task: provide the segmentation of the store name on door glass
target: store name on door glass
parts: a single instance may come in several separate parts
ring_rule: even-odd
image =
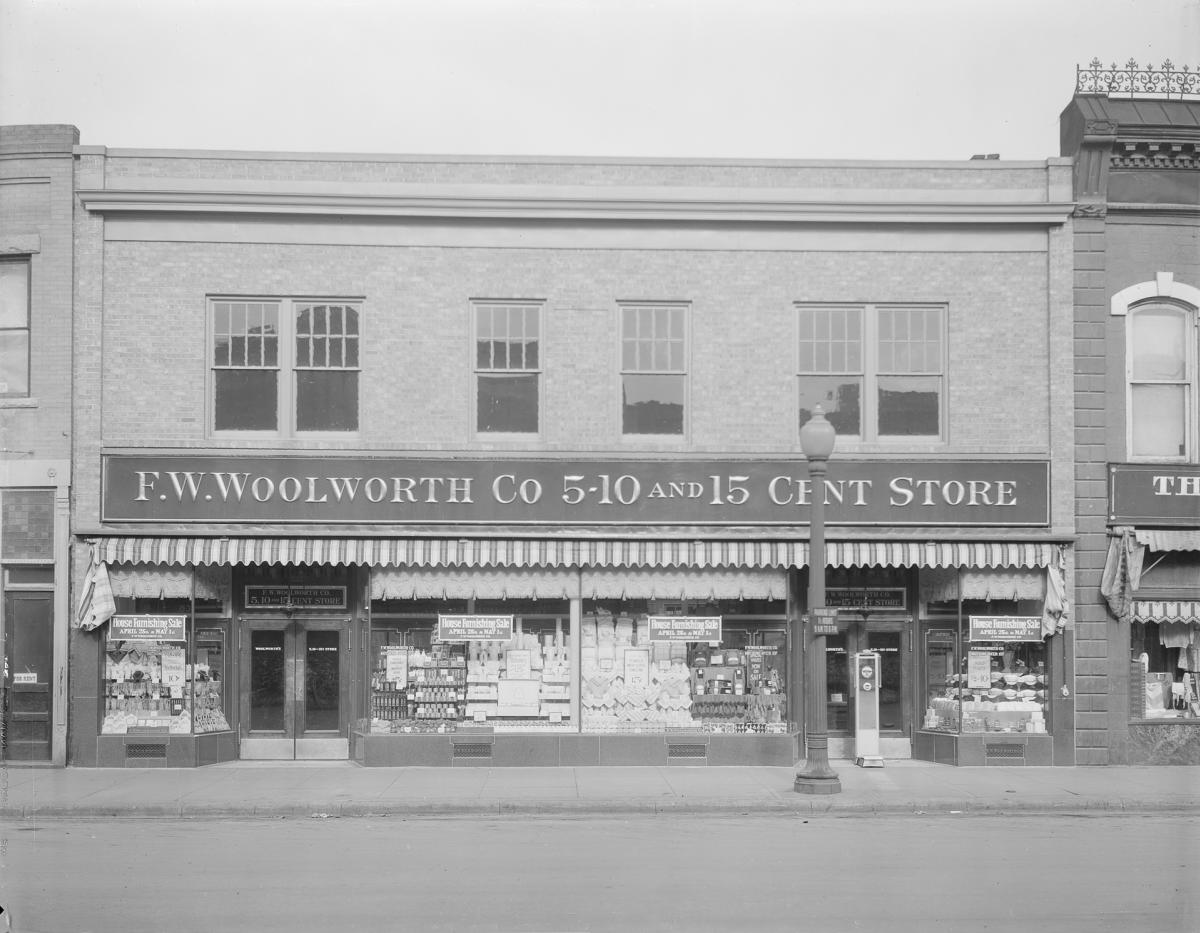
[[[389,458],[243,458],[232,471],[228,458],[110,456],[105,458],[104,511],[106,521],[184,521],[527,522],[744,522],[805,523],[815,492],[804,461],[671,460],[667,461],[412,460]],[[1048,463],[1029,461],[836,461],[822,489],[827,521],[852,525],[884,521],[902,524],[959,523],[993,525],[1036,525],[1048,522]]]

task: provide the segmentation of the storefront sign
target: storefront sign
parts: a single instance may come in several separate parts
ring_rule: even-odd
[[[532,678],[532,664],[531,651],[526,649],[512,649],[505,652],[505,660],[506,678],[514,680],[527,680]]]
[[[495,641],[507,641],[513,637],[513,616],[463,615],[438,615],[437,641],[442,642]]]
[[[1043,641],[1042,617],[976,616],[969,616],[969,640],[973,642],[989,642],[1004,641],[1008,642]]]
[[[384,658],[385,662],[384,681],[395,685],[395,689],[402,689],[408,686],[408,673],[409,647],[390,645],[384,647]]]
[[[247,585],[245,589],[245,604],[247,608],[336,609],[346,609],[346,586],[275,586]]]
[[[815,636],[830,635],[835,635],[839,633],[838,618],[838,608],[829,606],[811,609],[808,617],[811,625],[811,634]]]
[[[975,689],[981,688],[985,689],[991,687],[991,651],[973,649],[968,652],[968,674],[967,687]]]
[[[185,681],[185,652],[183,648],[163,648],[161,656],[161,683],[171,687],[182,687]]]
[[[1118,524],[1147,524],[1194,527],[1200,526],[1200,466],[1180,464],[1110,464],[1109,520]]]
[[[519,680],[501,679],[497,685],[497,714],[501,716],[538,716],[540,712],[539,698],[541,683],[535,680]]]
[[[115,454],[104,456],[102,516],[103,522],[308,523],[400,524],[409,523],[506,524],[807,524],[813,491],[804,460],[620,460],[440,459],[250,456],[151,456]],[[891,525],[1045,526],[1049,523],[1049,463],[1044,461],[858,461],[833,459],[823,489],[827,523],[843,525]]]
[[[182,615],[118,615],[111,618],[108,637],[110,641],[139,640],[166,641],[186,641],[186,629],[187,617]]]
[[[863,611],[896,609],[903,610],[906,606],[906,591],[902,586],[893,588],[827,588],[825,599],[826,606]]]
[[[650,653],[647,649],[626,648],[624,652],[624,670],[623,674],[626,687],[646,687],[649,683]]]
[[[720,642],[722,638],[721,633],[721,617],[659,616],[648,616],[648,632],[650,641],[667,642]]]
[[[753,685],[765,680],[767,676],[767,667],[765,661],[765,655],[777,655],[779,646],[750,646],[745,649],[748,669],[748,682]]]

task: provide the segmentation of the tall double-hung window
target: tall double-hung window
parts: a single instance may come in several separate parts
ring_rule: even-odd
[[[926,305],[799,305],[798,310],[798,391],[799,427],[808,421],[819,404],[840,436],[867,442],[900,439],[941,439],[944,435],[945,409],[945,307]]]
[[[621,348],[622,432],[626,435],[684,435],[687,383],[687,305],[665,303],[621,304]]]
[[[283,438],[312,433],[351,433],[359,430],[360,303],[351,301],[278,299],[221,299],[210,301],[211,426],[215,432],[247,432]]]
[[[0,398],[14,398],[27,397],[30,393],[30,261],[24,258],[0,260]]]
[[[1169,460],[1194,463],[1200,461],[1200,342],[1200,288],[1176,281],[1172,272],[1157,272],[1153,280],[1133,284],[1111,297],[1111,314],[1125,317],[1125,396],[1127,457],[1131,460]]]
[[[1131,307],[1128,312],[1128,347],[1126,363],[1128,394],[1129,452],[1131,458],[1168,459],[1193,459],[1195,450],[1196,372],[1195,310],[1181,304],[1156,302]]]
[[[476,301],[474,305],[476,400],[476,432],[482,434],[536,434],[539,430],[539,418],[542,359],[541,349],[542,307],[540,302],[508,302]]]

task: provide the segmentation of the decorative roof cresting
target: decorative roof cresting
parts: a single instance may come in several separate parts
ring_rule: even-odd
[[[1200,98],[1200,67],[1193,70],[1186,65],[1177,69],[1169,59],[1157,68],[1150,64],[1142,67],[1132,58],[1122,66],[1112,65],[1105,67],[1098,58],[1093,58],[1087,66],[1077,66],[1076,93],[1105,95],[1111,97],[1166,99]]]

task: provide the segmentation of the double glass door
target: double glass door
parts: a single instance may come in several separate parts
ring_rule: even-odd
[[[275,759],[335,759],[348,757],[349,691],[349,622],[316,618],[287,619],[259,619],[243,621],[241,634],[240,745],[242,758]]]

